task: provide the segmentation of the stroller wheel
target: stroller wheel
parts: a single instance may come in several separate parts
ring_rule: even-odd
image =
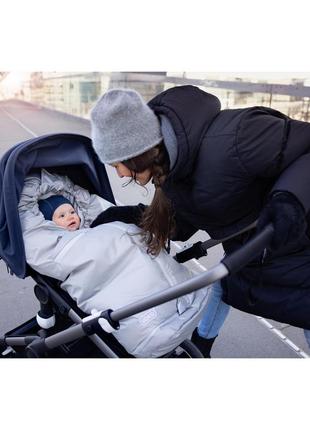
[[[1,338],[0,341],[0,358],[5,358],[14,356],[14,351],[11,347],[6,345],[4,338]]]
[[[186,339],[174,350],[170,353],[163,357],[168,358],[204,358],[201,352],[197,346],[191,341],[187,339]]]

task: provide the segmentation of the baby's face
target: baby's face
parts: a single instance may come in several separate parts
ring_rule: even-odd
[[[53,215],[52,220],[54,222],[59,226],[71,231],[73,231],[79,229],[80,223],[80,219],[76,212],[75,211],[72,205],[68,204],[61,204],[55,211]]]

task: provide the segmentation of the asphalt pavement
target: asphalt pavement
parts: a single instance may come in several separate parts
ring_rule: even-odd
[[[278,323],[241,312],[235,309],[231,309],[230,313],[214,345],[212,352],[212,357],[217,358],[289,358],[308,357],[310,351],[305,340],[301,329]],[[89,121],[59,112],[15,100],[0,102],[0,156],[14,144],[38,136],[51,133],[75,133],[90,136],[90,126]],[[6,265],[1,261],[0,266],[0,335],[34,316],[38,309],[38,304],[33,292],[34,282],[29,278],[22,280],[10,275],[7,271]],[[124,204],[148,203],[152,200],[153,190],[150,185],[146,190],[134,184],[122,188],[122,182],[117,176],[113,169],[108,166],[107,170],[114,195],[117,201]],[[222,249],[220,245],[209,251],[209,256],[200,260],[198,265],[195,261],[190,263],[196,271],[206,270],[219,262],[222,256]],[[206,240],[209,236],[204,232],[199,232],[190,240]]]

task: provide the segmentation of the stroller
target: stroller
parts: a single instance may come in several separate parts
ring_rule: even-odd
[[[0,255],[12,274],[20,278],[31,276],[35,283],[34,292],[40,304],[40,310],[38,315],[2,336],[0,340],[0,357],[53,357],[66,358],[83,357],[128,358],[132,357],[111,333],[119,328],[119,322],[128,317],[205,287],[235,271],[245,264],[256,254],[266,247],[274,230],[269,226],[254,239],[236,253],[224,259],[221,263],[211,270],[174,286],[116,310],[108,309],[98,312],[94,315],[86,315],[68,294],[60,288],[60,281],[41,274],[32,269],[26,262],[25,252],[18,210],[18,203],[26,175],[44,168],[51,173],[68,176],[74,183],[103,198],[114,204],[115,202],[106,171],[94,152],[89,138],[72,134],[53,134],[29,140],[13,146],[3,157],[0,166],[1,195],[0,202]],[[202,357],[201,351],[187,338],[178,347],[161,357],[167,358],[184,357],[195,358]],[[176,255],[176,261],[183,262],[193,258],[192,252],[186,250]]]

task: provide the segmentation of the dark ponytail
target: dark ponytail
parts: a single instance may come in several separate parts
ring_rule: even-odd
[[[136,157],[122,162],[133,173],[132,180],[136,181],[136,173],[140,173],[147,169],[151,170],[152,177],[155,188],[155,193],[152,202],[145,210],[141,221],[139,225],[142,230],[142,237],[148,248],[148,252],[155,256],[166,246],[170,236],[173,232],[175,226],[171,201],[166,196],[162,189],[162,186],[169,172],[169,157],[164,144],[160,143],[159,145]]]

